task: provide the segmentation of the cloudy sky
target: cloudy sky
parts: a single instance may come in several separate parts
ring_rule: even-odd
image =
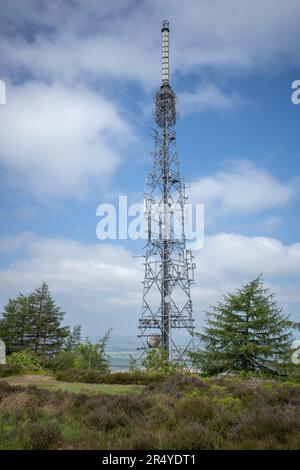
[[[26,293],[44,280],[48,282],[52,293],[67,313],[67,323],[81,323],[85,334],[95,337],[101,336],[110,325],[114,335],[135,334],[141,307],[143,270],[141,258],[132,257],[142,253],[142,243],[129,241],[99,241],[96,236],[96,207],[103,202],[116,203],[118,195],[126,194],[132,202],[141,202],[146,176],[150,169],[152,144],[148,129],[152,124],[152,98],[160,83],[160,22],[167,17],[171,26],[171,82],[178,96],[179,118],[177,134],[182,173],[190,185],[192,201],[205,203],[205,240],[203,249],[195,252],[197,267],[195,284],[192,290],[196,323],[200,327],[206,309],[228,292],[263,272],[266,285],[273,288],[284,311],[300,319],[300,251],[299,192],[300,170],[299,137],[300,107],[291,103],[291,83],[300,77],[300,2],[296,0],[72,0],[2,0],[0,24],[0,79],[5,80],[7,88],[7,103],[0,106],[0,212],[1,222],[0,301],[2,306],[19,291]]]

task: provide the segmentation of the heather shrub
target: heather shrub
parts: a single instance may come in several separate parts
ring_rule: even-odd
[[[171,432],[164,433],[162,441],[162,449],[175,450],[179,449],[184,450],[211,450],[220,449],[222,445],[222,440],[220,436],[217,432],[211,430],[199,423],[184,423]]]
[[[224,410],[229,411],[234,413],[238,413],[241,410],[242,404],[241,400],[239,398],[230,396],[225,396],[227,397],[219,398],[213,398],[212,401],[215,404],[221,405],[224,409]]]
[[[300,413],[293,407],[286,407],[282,409],[278,409],[274,407],[266,407],[256,410],[252,413],[241,415],[240,418],[241,418],[234,431],[234,439],[238,441],[249,440],[257,440],[266,443],[267,448],[269,442],[286,445],[287,445],[292,437],[297,433],[300,435]]]
[[[98,408],[88,413],[84,420],[86,424],[96,427],[96,428],[107,432],[119,427],[124,427],[129,426],[130,421],[128,417],[125,412],[117,409],[114,411],[109,411],[105,409]]]
[[[132,384],[141,385],[148,385],[155,382],[160,382],[164,380],[165,374],[158,372],[147,372],[139,370],[136,370],[132,372],[115,372],[105,375],[102,379],[103,383],[114,384],[121,384],[128,385]]]
[[[180,374],[167,374],[161,383],[153,382],[138,394],[117,395],[91,394],[76,394],[59,391],[55,392],[32,387],[9,386],[4,380],[0,380],[0,449],[125,449],[147,450],[163,449],[183,450],[206,449],[300,449],[300,385],[272,381],[242,380],[238,378],[222,378],[202,380],[192,375]],[[101,380],[106,376],[100,373]],[[89,371],[80,371],[83,375]]]
[[[168,429],[168,430],[176,428],[178,424],[178,420],[177,420],[172,408],[172,404],[170,407],[170,403],[160,404],[162,403],[157,403],[149,409],[144,417],[146,428],[151,427],[155,428],[158,426],[161,428]]]
[[[27,427],[27,439],[25,444],[25,448],[35,450],[41,449],[42,450],[46,450],[51,448],[57,444],[61,437],[61,433],[59,424],[57,420],[53,420],[45,423],[39,421],[30,423]]]
[[[251,403],[252,400],[257,401],[258,397],[256,392],[260,382],[256,383],[248,381],[242,381],[239,379],[217,378],[219,379],[214,379],[209,382],[211,384],[215,384],[225,386],[227,389],[228,393],[242,400],[246,403]]]
[[[127,394],[129,395],[122,395],[113,397],[113,399],[108,401],[106,407],[112,412],[115,410],[123,410],[129,416],[134,417],[141,416],[146,413],[149,408],[153,406],[153,403],[150,397],[144,396],[139,396],[138,398],[134,395]]]
[[[13,393],[7,393],[5,397],[4,393],[0,402],[0,410],[6,410],[10,412],[18,412],[19,410],[23,410],[30,404],[31,400],[31,398],[25,390],[23,391],[16,391]],[[0,392],[2,396],[1,389],[0,391]]]
[[[136,432],[136,433],[131,439],[130,444],[130,448],[133,450],[154,450],[158,448],[157,439],[157,437],[155,433],[143,429]]]
[[[193,397],[186,397],[180,400],[176,403],[174,411],[177,418],[180,419],[186,419],[199,422],[204,422],[213,418],[217,414],[222,412],[223,406],[213,401],[209,397],[195,396]]]
[[[2,380],[0,380],[0,401],[6,394],[10,394],[11,392],[11,387],[6,381]]]
[[[104,373],[100,371],[95,369],[88,369],[84,372],[83,377],[83,381],[87,383],[106,383],[105,380],[106,376],[110,374],[102,374]]]
[[[84,382],[84,378],[86,373],[84,370],[82,370],[74,368],[69,368],[71,369],[62,370],[58,370],[55,374],[56,379],[59,380],[69,382]]]
[[[300,407],[300,384],[287,383],[283,383],[283,384],[278,385],[277,390],[279,398],[279,401],[283,403],[287,403]]]
[[[153,391],[171,394],[181,393],[185,390],[192,389],[196,389],[200,391],[203,391],[209,388],[208,383],[196,376],[192,374],[186,374],[178,372],[175,372],[164,375],[160,374],[160,379],[152,380],[149,385],[149,389]]]
[[[262,385],[261,388],[260,399],[267,403],[272,405],[281,404],[287,404],[300,405],[300,385],[296,384],[290,385],[292,384],[280,384],[268,383]]]
[[[24,368],[19,364],[2,364],[4,365],[0,365],[0,378],[8,377],[9,376],[22,374],[24,372]]]
[[[117,384],[132,385],[130,384],[143,385],[149,385],[149,384],[162,382],[166,378],[164,374],[153,372],[149,373],[141,371],[127,372],[120,372],[104,373],[96,369],[89,369],[85,370],[73,368],[71,369],[61,370],[56,372],[55,376],[59,380],[70,382],[95,383]]]

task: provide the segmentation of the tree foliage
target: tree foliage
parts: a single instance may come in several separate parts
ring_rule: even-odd
[[[97,343],[92,343],[88,338],[83,342],[78,342],[73,349],[63,350],[48,362],[48,367],[56,371],[62,371],[68,369],[82,369],[86,370],[91,369],[96,369],[102,372],[109,372],[109,360],[106,351],[107,342],[110,335],[110,329]]]
[[[81,343],[81,325],[79,324],[80,325],[75,325],[72,330],[67,337],[65,341],[64,349],[67,351],[75,351],[80,343]]]
[[[149,372],[155,371],[160,372],[165,372],[163,373],[179,370],[183,367],[168,360],[168,353],[162,348],[154,348],[148,350],[146,355],[142,361],[142,366]]]
[[[108,357],[106,353],[106,348],[111,332],[110,328],[105,334],[99,341],[93,344],[87,337],[85,342],[81,343],[77,346],[76,351],[79,356],[79,367],[84,369],[91,368],[100,370],[104,372],[109,370],[109,361]]]
[[[68,350],[62,350],[56,355],[50,358],[49,359],[46,364],[46,367],[51,370],[56,372],[57,371],[62,371],[68,369],[80,368],[80,363],[78,357],[78,356],[74,351]]]
[[[37,288],[27,296],[20,294],[14,299],[10,299],[4,308],[0,322],[0,337],[5,341],[8,353],[25,350],[34,352],[41,356],[50,356],[55,354],[60,351],[64,343],[65,339],[69,334],[69,328],[62,325],[64,314],[60,307],[56,304],[49,291],[48,285],[44,282],[41,286]]]
[[[42,366],[40,362],[38,357],[33,353],[28,352],[24,351],[17,351],[19,352],[14,352],[8,356],[7,360],[7,364],[10,365],[18,365],[22,367],[26,370],[34,371],[35,370],[41,370]]]
[[[262,372],[273,374],[278,374],[291,360],[293,338],[292,333],[293,323],[288,316],[282,315],[282,309],[278,307],[273,293],[268,289],[264,287],[262,275],[243,286],[235,292],[224,297],[224,301],[220,302],[207,313],[206,326],[203,333],[198,335],[200,339],[201,349],[192,354],[192,358],[204,374],[212,375],[218,373],[231,371]]]
[[[9,299],[7,304],[4,308],[0,322],[0,338],[5,342],[7,354],[8,353],[21,350],[31,349],[31,330],[32,312],[29,297],[19,293],[15,299]]]

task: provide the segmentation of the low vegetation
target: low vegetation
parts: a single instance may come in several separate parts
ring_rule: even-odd
[[[38,357],[35,354],[24,351],[20,351],[18,352],[14,352],[9,355],[7,359],[7,365],[15,366],[19,366],[19,367],[24,369],[25,370],[42,370],[42,366],[40,361]]]
[[[23,367],[18,365],[11,365],[7,364],[5,365],[1,365],[0,368],[0,378],[7,377],[9,376],[22,374],[24,371]]]
[[[182,367],[169,361],[165,349],[151,348],[142,363],[142,371],[132,356],[129,372],[111,372],[106,349],[110,331],[94,344],[87,338],[82,342],[80,324],[71,329],[63,324],[64,313],[51,296],[46,283],[26,296],[20,294],[5,306],[0,324],[0,336],[6,341],[8,356],[6,365],[0,365],[0,449],[133,449],[157,450],[232,449],[300,449],[300,365],[291,359],[294,351],[292,330],[299,326],[283,315],[272,294],[264,288],[262,278],[258,277],[234,293],[229,295],[208,313],[206,326],[198,336],[200,342],[190,359],[201,373],[201,377],[183,371]]]
[[[139,392],[143,389],[143,385],[131,384],[125,384],[113,383],[109,384],[105,383],[95,383],[73,382],[58,381],[52,376],[33,373],[35,374],[18,375],[16,376],[6,377],[6,381],[11,385],[33,386],[52,391],[60,390],[75,393],[100,394],[113,395],[125,394]]]
[[[139,393],[113,396],[69,393],[64,391],[50,391],[34,387],[11,386],[4,380],[0,380],[0,449],[180,449],[300,449],[300,385],[273,381],[245,380],[235,378],[201,379],[195,376],[175,373],[167,375],[164,380],[151,383]]]
[[[129,372],[123,372],[103,373],[100,371],[93,369],[82,370],[78,369],[69,369],[55,373],[55,377],[59,380],[62,380],[68,382],[91,383],[102,384],[100,383],[113,384],[124,384],[149,385],[149,384],[163,381],[165,376],[162,372],[144,372],[140,370]]]

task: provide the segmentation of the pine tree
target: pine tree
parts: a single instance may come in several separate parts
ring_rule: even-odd
[[[31,347],[35,353],[46,356],[52,355],[57,353],[61,350],[66,337],[69,335],[69,327],[62,327],[61,324],[64,318],[64,313],[58,305],[57,306],[49,291],[48,285],[44,282],[41,287],[37,288],[30,294],[29,299],[32,311],[31,320],[29,327],[29,333],[31,340]]]
[[[0,322],[0,337],[6,344],[8,354],[9,353],[22,350],[32,351],[38,354],[46,356],[54,354],[60,351],[65,340],[69,333],[69,328],[61,326],[64,317],[64,313],[51,297],[47,284],[43,283],[41,287],[37,288],[33,292],[26,296],[20,294],[14,299],[10,299],[4,308]]]
[[[18,351],[26,349],[30,349],[30,339],[28,327],[31,320],[31,306],[28,298],[22,294],[20,294],[14,299],[10,299],[5,307],[2,315],[3,317],[0,321],[0,338],[6,343],[6,350],[8,354],[12,352]]]
[[[251,281],[235,292],[224,297],[224,301],[219,303],[208,312],[204,333],[199,335],[203,348],[192,355],[193,360],[205,374],[212,375],[223,372],[233,371],[264,372],[274,374],[278,374],[285,364],[290,361],[293,341],[292,330],[294,323],[286,316],[282,315],[282,309],[278,307],[273,293],[264,286],[261,274],[257,279]]]

